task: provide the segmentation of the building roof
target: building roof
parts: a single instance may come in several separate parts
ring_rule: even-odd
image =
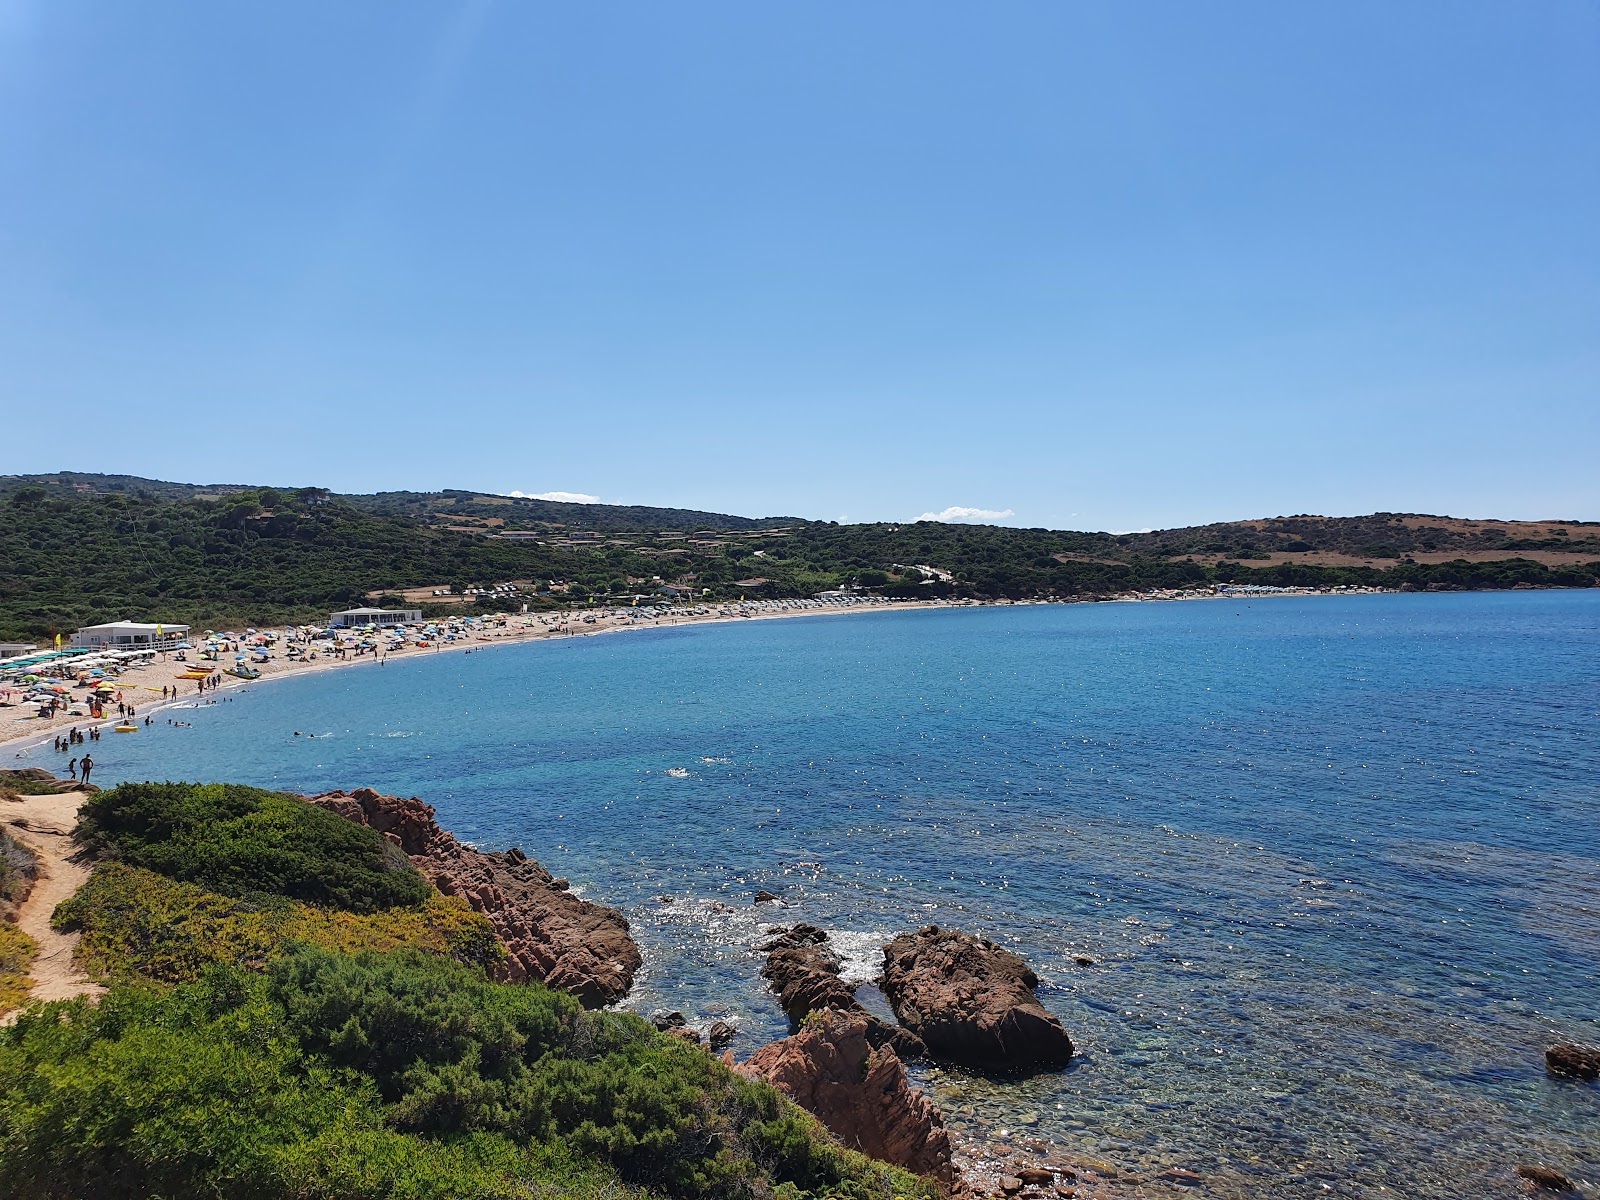
[[[145,623],[122,621],[81,627],[77,632],[81,633],[95,631],[146,632],[153,634],[159,629],[164,632],[170,630],[187,630],[191,626],[181,623]]]
[[[339,616],[372,615],[418,611],[414,609],[388,609],[372,607],[361,607],[341,611],[334,614]]]

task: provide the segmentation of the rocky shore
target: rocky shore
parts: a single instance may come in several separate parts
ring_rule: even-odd
[[[486,916],[505,945],[508,958],[492,972],[502,981],[513,982],[534,979],[575,994],[588,1007],[598,1008],[615,1002],[628,992],[643,961],[625,918],[616,909],[582,900],[570,893],[566,880],[552,877],[540,864],[515,848],[498,854],[468,848],[436,824],[433,808],[419,799],[380,794],[361,787],[351,792],[336,791],[306,798],[357,823],[370,826],[397,844],[440,893],[465,898],[473,909]]]

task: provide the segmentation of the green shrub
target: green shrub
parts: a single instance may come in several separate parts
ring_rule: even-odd
[[[258,983],[234,973],[220,972],[197,984],[159,994],[140,989],[114,988],[97,1007],[82,1001],[60,1002],[24,1015],[13,1029],[0,1032],[0,1197],[57,1200],[225,1196],[235,1200],[468,1200],[542,1194],[595,1200],[618,1192],[614,1175],[601,1164],[578,1162],[561,1147],[520,1146],[493,1134],[449,1140],[419,1138],[390,1129],[370,1082],[301,1053]]]
[[[76,837],[93,854],[138,866],[233,897],[275,896],[361,913],[421,903],[432,890],[399,849],[376,832],[291,795],[237,784],[125,783],[95,796],[83,806]]]
[[[623,1197],[634,1187],[676,1197],[803,1200],[824,1195],[861,1200],[931,1194],[927,1185],[832,1143],[814,1122],[765,1085],[743,1080],[699,1049],[621,1013],[585,1013],[573,998],[536,985],[500,985],[451,960],[409,949],[348,955],[303,946],[259,973],[214,964],[195,982],[170,988],[116,986],[96,1005],[74,1001],[34,1007],[0,1035],[0,1197],[228,1196],[231,1200],[374,1199],[409,1200],[524,1196]]]
[[[101,863],[75,895],[58,906],[51,921],[57,929],[81,932],[76,956],[88,974],[103,981],[188,982],[215,961],[258,968],[296,942],[349,951],[407,946],[450,956],[467,963],[487,965],[504,956],[504,948],[486,917],[472,911],[464,900],[431,892],[420,906],[357,914],[274,898],[265,903],[228,897],[126,863]]]

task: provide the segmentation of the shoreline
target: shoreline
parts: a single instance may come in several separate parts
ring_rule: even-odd
[[[445,651],[470,652],[502,645],[619,633],[628,631],[807,617],[826,617],[881,612],[933,611],[945,609],[1119,603],[1276,599],[1391,594],[1393,589],[1365,588],[1333,589],[1291,588],[1273,592],[1236,594],[1182,589],[1170,589],[1076,598],[1009,600],[885,600],[851,604],[823,603],[810,608],[728,613],[726,603],[705,614],[668,609],[667,615],[643,620],[615,617],[635,610],[603,610],[590,629],[581,609],[569,614],[497,614],[477,620],[520,621],[520,629],[466,637],[456,643],[431,645],[426,652],[400,651],[399,661],[412,661]],[[69,728],[113,727],[117,718],[74,717],[63,714],[45,719],[27,715],[24,705],[0,709],[0,763],[26,762],[35,750],[47,750],[54,738]],[[207,696],[273,680],[341,668],[385,663],[389,654],[293,662],[276,656],[255,666],[262,672],[257,679],[241,679],[222,673],[222,680]],[[160,659],[129,667],[130,686],[154,692],[159,688],[142,682],[137,673],[169,667],[186,670],[198,664],[175,662],[164,654]],[[190,705],[198,693],[184,693],[176,697],[134,703],[141,717]],[[804,603],[791,601],[755,601],[750,606]],[[467,618],[437,618],[438,624]]]
[[[706,615],[684,613],[655,619],[618,621],[586,627],[581,615],[573,622],[539,614],[511,614],[505,619],[522,621],[522,628],[466,637],[457,642],[398,652],[398,662],[416,661],[444,652],[467,653],[494,647],[645,630],[802,617],[829,617],[865,613],[989,606],[992,602],[964,601],[891,601],[869,604],[829,605],[794,611],[765,611],[746,614],[716,612]],[[92,718],[62,714],[44,719],[22,713],[31,710],[16,706],[0,710],[0,754],[11,754],[11,764],[27,759],[35,748],[48,750],[55,737],[74,727],[85,730],[97,725],[106,730],[117,723],[117,717]],[[385,664],[389,654],[344,658],[322,658],[314,662],[292,661],[278,657],[254,665],[262,672],[257,679],[240,679],[223,673],[221,682],[204,693],[205,697],[275,680],[343,668]],[[165,668],[188,669],[198,664],[173,661],[166,653],[159,659],[131,666],[123,677],[129,691],[138,688],[156,692],[162,684],[171,686],[179,682],[147,671]],[[191,706],[201,692],[184,692],[174,698],[132,702],[141,718],[176,708]]]

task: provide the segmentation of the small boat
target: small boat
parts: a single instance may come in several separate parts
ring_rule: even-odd
[[[247,680],[252,680],[260,678],[261,672],[245,667],[228,668],[225,673],[231,676]]]
[[[140,727],[134,724],[125,723],[114,726],[114,731],[120,733],[137,732]]]

